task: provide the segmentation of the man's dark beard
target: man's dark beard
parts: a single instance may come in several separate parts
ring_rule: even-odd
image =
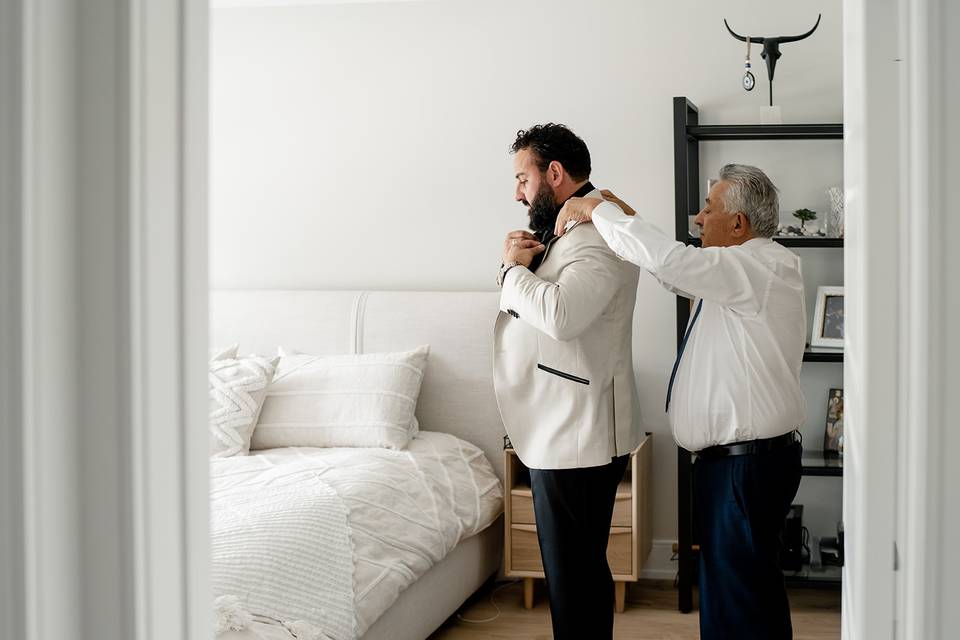
[[[556,204],[554,194],[548,185],[542,183],[540,189],[528,207],[529,224],[531,231],[543,241],[547,233],[553,231],[561,207]]]

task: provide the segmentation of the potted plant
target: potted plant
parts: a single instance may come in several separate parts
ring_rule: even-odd
[[[806,236],[805,224],[807,221],[811,221],[817,218],[817,212],[804,208],[802,208],[795,211],[793,215],[795,217],[801,221],[801,233]]]

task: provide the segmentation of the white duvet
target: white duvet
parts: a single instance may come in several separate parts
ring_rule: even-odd
[[[480,449],[449,434],[421,430],[405,450],[345,448],[289,448],[260,451],[247,456],[211,460],[211,515],[214,596],[233,596],[257,619],[247,632],[266,624],[283,626],[305,639],[318,630],[333,640],[358,639],[412,582],[445,557],[459,542],[482,531],[502,513],[502,486]],[[221,637],[258,637],[254,635],[232,635],[228,632]]]

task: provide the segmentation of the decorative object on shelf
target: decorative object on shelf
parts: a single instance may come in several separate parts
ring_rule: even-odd
[[[802,238],[826,238],[827,236],[823,230],[810,228],[809,230],[801,227],[796,227],[792,225],[779,225],[776,237],[785,237],[789,238],[793,237]]]
[[[844,236],[844,193],[841,187],[834,186],[826,191],[830,201],[830,217],[828,218],[827,231],[829,236],[843,238]]]
[[[819,286],[817,293],[816,309],[814,314],[811,346],[830,347],[843,347],[844,341],[844,288],[840,286]]]
[[[508,435],[504,435],[503,438],[503,448],[504,450],[513,448],[512,443]]]
[[[777,237],[785,237],[824,238],[828,236],[823,229],[811,227],[807,227],[806,223],[817,219],[817,212],[805,208],[795,210],[793,216],[801,221],[801,226],[787,225],[781,224],[778,228]]]
[[[843,389],[829,389],[823,448],[825,456],[843,456],[844,439],[843,418]]]
[[[835,537],[825,537],[820,540],[819,546],[821,561],[824,566],[843,566],[844,562],[844,538],[843,523],[839,522],[837,528],[839,534]]]
[[[807,529],[802,525],[803,504],[792,504],[786,518],[782,536],[783,542],[780,552],[780,566],[785,571],[800,571],[804,563],[804,550],[806,550],[806,560],[809,561],[809,547],[806,541],[808,534]]]
[[[746,56],[744,64],[745,72],[741,82],[745,91],[752,91],[755,85],[755,78],[751,71],[750,53],[751,43],[751,38],[747,35],[746,40],[747,49],[746,52]]]
[[[793,216],[801,221],[801,235],[808,235],[806,227],[806,222],[816,220],[817,218],[817,212],[802,207],[794,212]]]
[[[724,23],[730,34],[739,41],[746,42],[751,41],[764,46],[761,56],[766,62],[769,84],[769,105],[773,107],[773,81],[777,61],[781,56],[779,48],[780,44],[799,41],[808,37],[817,29],[822,15],[818,14],[817,23],[806,33],[794,36],[761,37],[741,36],[733,31],[724,18]],[[744,86],[746,89],[746,79],[744,79]]]

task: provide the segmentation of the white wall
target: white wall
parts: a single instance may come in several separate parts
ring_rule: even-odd
[[[533,2],[528,0],[467,2],[447,1],[214,10],[211,50],[211,280],[214,287],[246,287],[492,290],[503,234],[526,223],[525,209],[512,201],[512,160],[507,151],[517,129],[545,121],[564,122],[585,139],[592,152],[595,184],[612,189],[672,234],[674,205],[671,97],[685,94],[700,107],[702,123],[756,122],[767,99],[767,82],[757,46],[752,50],[759,87],[748,95],[739,86],[745,47],[725,33],[723,18],[751,36],[802,33],[823,13],[820,29],[806,42],[784,45],[777,71],[774,94],[787,122],[841,122],[841,13],[839,0],[798,3],[785,0],[710,2],[674,1]],[[675,301],[648,277],[640,280],[635,332],[635,363],[646,428],[658,433],[654,538],[675,539],[675,450],[661,406],[675,351]],[[806,207],[826,212],[825,188],[842,182],[842,150],[837,142],[777,143],[714,143],[702,156],[703,171],[715,171],[723,161],[740,159],[766,167],[782,191],[784,210]],[[828,382],[814,383],[808,431],[820,435]],[[814,276],[826,284],[842,284],[841,258],[835,257]],[[821,518],[827,524],[839,514],[839,489],[827,498],[838,510]]]

